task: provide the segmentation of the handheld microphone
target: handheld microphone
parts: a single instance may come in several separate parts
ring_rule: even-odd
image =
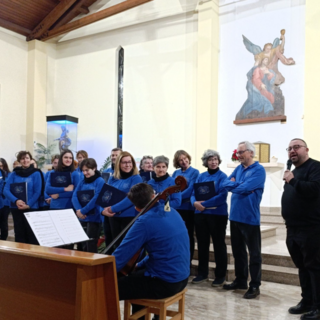
[[[287,164],[287,170],[289,170],[290,172],[292,164],[292,160],[290,159],[288,159]]]

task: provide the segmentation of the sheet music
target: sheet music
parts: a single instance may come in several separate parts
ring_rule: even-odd
[[[65,210],[58,210],[44,211],[28,212],[24,214],[38,241],[41,246],[51,247],[58,246],[65,244],[69,244],[77,242],[84,241],[89,239],[72,209],[67,209]]]
[[[60,235],[65,243],[73,243],[81,241],[84,241],[89,239],[87,235],[84,231],[76,215],[72,209],[66,209],[64,210],[59,210],[51,211],[52,213],[51,217],[53,222],[58,230]]]

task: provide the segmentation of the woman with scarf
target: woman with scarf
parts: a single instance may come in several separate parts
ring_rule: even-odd
[[[156,177],[155,178],[148,181],[148,184],[152,186],[155,191],[156,195],[157,194],[161,192],[167,188],[175,185],[175,179],[169,176],[167,172],[169,164],[169,160],[167,157],[163,156],[158,156],[154,158],[153,163],[154,171],[156,175]],[[175,194],[170,195],[169,202],[170,207],[177,209],[181,204],[181,192],[177,193],[173,193]]]
[[[13,217],[14,224],[15,242],[18,242],[32,244],[38,244],[38,242],[24,215],[25,212],[38,210],[39,206],[38,201],[40,196],[43,195],[44,184],[43,177],[40,170],[35,168],[31,163],[32,159],[31,153],[27,151],[20,151],[17,156],[17,160],[21,165],[21,167],[16,167],[13,172],[9,176],[4,189],[4,195],[10,202],[10,206]],[[21,190],[24,200],[18,197],[17,196]]]
[[[113,176],[109,178],[108,184],[126,193],[128,193],[132,186],[142,182],[142,179],[140,175],[134,159],[132,155],[128,152],[122,152],[117,158],[114,168],[114,172]],[[102,214],[109,218],[111,229],[112,238],[114,239],[129,223],[137,214],[137,212],[132,202],[131,202],[127,197],[115,205],[105,208],[102,212]],[[116,247],[119,243],[115,245]]]
[[[224,285],[227,269],[227,249],[225,241],[226,229],[228,220],[227,191],[222,185],[223,181],[227,179],[227,175],[218,168],[221,163],[221,159],[219,153],[214,150],[209,149],[204,152],[202,158],[203,166],[207,168],[207,171],[200,174],[197,179],[191,198],[191,202],[195,209],[195,226],[198,248],[198,257],[199,261],[198,270],[198,274],[191,282],[197,284],[206,281],[208,278],[209,252],[210,242],[210,236],[212,239],[216,266],[215,271],[215,280],[210,284],[214,287],[218,287]],[[215,196],[204,201],[200,201],[196,199],[196,195],[195,188],[200,188],[199,183],[208,183],[214,182]]]
[[[79,182],[80,178],[79,173],[75,171],[73,154],[70,150],[66,150],[61,153],[57,167],[55,171],[50,171],[46,182],[46,186],[45,191],[52,199],[50,203],[50,209],[56,210],[61,209],[68,209],[73,208],[72,197],[74,190],[77,186]],[[71,178],[71,183],[65,187],[53,186],[54,182],[54,178],[58,172],[69,173]]]
[[[97,164],[95,160],[91,158],[87,158],[82,161],[80,167],[84,177],[79,183],[72,196],[72,202],[76,212],[76,214],[84,230],[88,236],[92,240],[78,244],[78,250],[88,252],[97,253],[97,245],[100,234],[101,220],[101,207],[95,204],[101,190],[105,182],[97,168]]]

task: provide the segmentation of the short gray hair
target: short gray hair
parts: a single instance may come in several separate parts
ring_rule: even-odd
[[[212,157],[217,157],[220,165],[221,161],[222,163],[220,156],[220,155],[217,151],[210,149],[206,150],[203,154],[203,155],[201,159],[204,167],[208,167],[208,159]]]
[[[140,167],[141,171],[144,164],[145,160],[149,160],[148,159],[153,161],[153,157],[148,155],[144,155],[146,156],[143,156],[140,162],[139,169]]]
[[[253,157],[255,157],[256,150],[254,145],[252,145],[254,144],[248,141],[244,141],[242,142],[241,142],[237,145],[244,144],[246,148],[247,149],[252,152],[253,152]]]
[[[165,163],[165,164],[167,167],[168,169],[169,163],[169,159],[163,155],[159,156],[158,156],[153,159],[153,164],[154,168],[157,164],[161,163]]]

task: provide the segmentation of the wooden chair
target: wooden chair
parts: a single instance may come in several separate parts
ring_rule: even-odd
[[[159,320],[166,320],[166,316],[171,317],[171,320],[184,320],[185,300],[185,293],[188,291],[185,289],[174,296],[168,298],[162,299],[145,299],[127,300],[125,301],[124,316],[124,320],[136,320],[143,316],[146,316],[146,320],[151,320],[151,315],[154,314],[160,315]],[[130,315],[131,311],[131,305],[134,304],[145,306],[146,307],[139,311],[134,314]],[[179,302],[179,306],[178,311],[167,310],[167,308],[175,302]]]

